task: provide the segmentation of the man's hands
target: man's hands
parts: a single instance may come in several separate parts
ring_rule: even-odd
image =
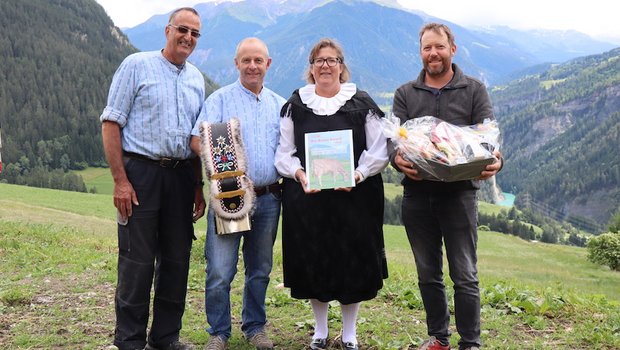
[[[124,179],[114,183],[114,191],[113,198],[114,204],[118,211],[121,217],[126,221],[132,214],[132,206],[134,205],[138,206],[139,204],[136,193],[133,188],[133,187],[126,177]]]
[[[120,131],[120,127],[116,122],[104,121],[102,124],[102,139],[106,158],[110,167],[112,176],[114,180],[114,185],[113,202],[123,220],[126,221],[132,214],[132,205],[139,205],[136,193],[126,174],[123,161],[121,141]]]
[[[413,180],[417,181],[421,181],[423,179],[418,174],[418,170],[415,168],[413,163],[405,159],[402,155],[400,151],[397,151],[395,158],[394,157],[394,162],[398,167],[401,171],[403,173],[408,177]]]
[[[194,209],[192,219],[194,223],[198,221],[202,216],[204,216],[206,205],[203,191],[203,187],[197,185],[196,188],[194,202]]]
[[[419,181],[423,179],[418,175],[418,172],[415,168],[413,163],[405,159],[401,154],[399,150],[394,158],[394,162],[403,173],[408,177],[413,180]],[[497,173],[502,167],[502,159],[501,152],[495,150],[493,154],[497,160],[493,164],[487,165],[484,171],[483,170],[477,180],[485,180],[497,174]]]
[[[502,167],[503,163],[501,152],[497,151],[496,149],[493,153],[494,157],[495,155],[496,160],[495,162],[491,164],[486,166],[485,170],[481,172],[481,176],[477,179],[480,180],[485,180],[497,174]]]

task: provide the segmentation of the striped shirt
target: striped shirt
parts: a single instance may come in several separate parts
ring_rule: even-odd
[[[286,101],[274,92],[264,87],[258,96],[245,88],[238,79],[236,82],[219,89],[208,97],[191,134],[200,137],[200,123],[204,121],[211,123],[226,122],[235,116],[240,121],[241,135],[247,157],[247,174],[256,186],[264,186],[276,182],[280,177],[274,165],[275,159],[275,154],[279,139],[280,110]]]
[[[172,64],[158,51],[134,53],[123,61],[114,75],[110,88],[106,107],[100,117],[100,121],[110,121],[118,123],[121,128],[122,147],[124,151],[141,154],[154,159],[165,157],[184,159],[190,158],[192,154],[190,147],[191,131],[203,106],[205,97],[204,78],[201,72],[194,66],[187,62],[181,67]]]

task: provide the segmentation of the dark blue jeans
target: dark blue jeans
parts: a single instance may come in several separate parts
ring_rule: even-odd
[[[125,163],[128,178],[137,194],[139,206],[133,206],[133,214],[129,219],[127,225],[118,225],[118,240],[119,248],[117,288],[115,298],[116,324],[114,344],[121,349],[143,348],[147,344],[147,327],[149,312],[151,288],[154,284],[153,317],[148,342],[157,347],[164,346],[178,339],[185,303],[190,254],[193,237],[192,215],[194,198],[194,175],[191,165],[175,169],[162,168],[155,164],[133,159]]]
[[[456,328],[461,337],[459,344],[461,349],[471,346],[480,346],[480,298],[477,273],[477,197],[476,190],[470,190],[442,193],[414,193],[405,188],[402,204],[402,218],[415,259],[418,276],[418,283],[427,316],[428,335],[434,336],[444,344],[449,344],[449,323],[450,317],[443,273],[443,245],[445,245],[450,277],[454,284],[454,297]]]

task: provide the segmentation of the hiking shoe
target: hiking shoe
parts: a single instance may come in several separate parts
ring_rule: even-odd
[[[318,339],[313,339],[309,346],[311,350],[323,350],[327,349],[327,338],[316,338]]]
[[[148,343],[144,349],[145,350],[193,350],[194,348],[192,345],[183,343],[179,341],[175,341],[165,346],[157,348],[149,344]]]
[[[428,340],[424,341],[420,347],[419,346],[418,350],[450,350],[450,346],[448,345],[444,345],[438,340],[433,336],[431,336]]]
[[[103,349],[106,350],[121,350],[120,348],[115,345],[110,345]],[[129,348],[125,350],[144,350],[144,348]]]
[[[227,348],[227,340],[219,336],[211,336],[204,350],[226,350]]]
[[[264,331],[260,331],[260,332],[254,334],[247,339],[250,344],[256,347],[257,350],[272,350],[274,346],[273,342],[269,339],[267,335]]]

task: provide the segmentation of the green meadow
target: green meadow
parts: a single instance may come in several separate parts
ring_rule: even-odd
[[[89,192],[94,192],[100,194],[113,194],[113,182],[111,174],[109,168],[102,168],[90,167],[80,171],[75,171],[76,174],[80,175],[83,179]]]
[[[115,212],[110,194],[102,194],[104,188],[111,189],[109,178],[96,185],[100,194],[78,193],[0,184],[0,343],[3,349],[106,349],[112,342],[114,327],[114,294],[117,258]],[[620,349],[620,273],[586,261],[586,249],[526,241],[496,232],[479,231],[479,269],[482,305],[482,339],[486,349]],[[363,349],[416,349],[426,336],[423,306],[417,287],[414,262],[403,226],[385,226],[385,241],[390,275],[375,300],[362,303],[358,325],[358,339]],[[281,236],[276,242],[273,274],[267,295],[268,329],[279,349],[304,349],[312,334],[312,311],[307,301],[292,299],[282,284]],[[181,338],[203,348],[208,338],[203,308],[204,292],[204,259],[202,255],[205,225],[204,217],[195,226],[196,240],[193,248],[186,309]],[[240,315],[243,269],[242,264],[232,287],[233,327],[230,349],[252,349],[240,334]],[[335,303],[329,312],[331,344],[330,349],[338,349],[337,340],[340,329],[339,308]],[[92,178],[85,177],[88,186],[109,174],[89,170]],[[452,320],[452,348],[457,349],[458,336]],[[481,203],[481,211],[500,210],[497,206]],[[390,187],[386,185],[386,192],[399,189]]]

